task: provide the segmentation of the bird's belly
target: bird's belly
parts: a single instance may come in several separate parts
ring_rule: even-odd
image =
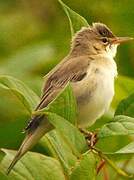
[[[96,119],[97,119],[105,113],[109,107],[113,97],[114,93],[114,77],[109,75],[101,75],[103,76],[98,76],[94,82],[95,82],[92,88],[90,88],[91,84],[91,82],[90,81],[88,85],[87,83],[87,88],[86,88],[84,83],[83,85],[84,90],[83,92],[84,93],[79,96],[77,96],[78,112],[78,126],[81,127],[85,127],[89,126],[94,123]],[[82,88],[82,86],[80,87]],[[82,89],[81,90],[82,93]],[[93,81],[92,82],[93,84]]]

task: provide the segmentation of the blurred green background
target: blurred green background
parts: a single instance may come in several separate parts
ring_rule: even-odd
[[[0,75],[10,75],[19,79],[24,82],[39,95],[41,94],[41,88],[43,81],[42,77],[64,57],[69,52],[71,37],[68,20],[63,10],[57,0],[19,0],[21,1],[13,0],[0,0]],[[134,0],[120,0],[116,1],[112,0],[107,1],[107,0],[100,1],[94,0],[63,0],[67,5],[87,19],[90,25],[93,22],[102,22],[108,25],[117,36],[130,36],[134,37]],[[0,147],[11,148],[17,148],[21,141],[24,135],[20,133],[27,122],[29,115],[28,113],[19,101],[11,93],[0,88]],[[119,74],[126,76],[130,79],[120,81],[121,87],[117,87],[116,100],[117,98],[114,108],[121,99],[127,96],[130,92],[127,88],[131,87],[131,91],[134,90],[131,79],[134,77],[134,43],[130,42],[119,47],[116,58]],[[128,92],[127,94],[122,91],[122,87]],[[115,144],[115,146],[119,143]]]

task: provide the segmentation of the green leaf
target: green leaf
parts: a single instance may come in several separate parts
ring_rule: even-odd
[[[72,170],[72,172],[70,176],[70,180],[95,180],[96,178],[95,179],[96,175],[96,160],[93,153],[91,152],[89,152],[83,155],[82,156],[76,164],[76,165]]]
[[[29,88],[22,82],[19,80],[9,76],[1,75],[0,78],[0,107],[1,111],[0,114],[1,118],[0,125],[0,136],[3,138],[0,138],[0,143],[1,147],[8,148],[17,148],[24,136],[25,135],[21,133],[26,124],[26,120],[30,118],[31,114],[31,112],[38,102],[39,101],[39,97]],[[5,130],[6,128],[6,132],[5,134]]]
[[[132,142],[130,143],[124,147],[114,153],[115,154],[134,154],[134,142]]]
[[[51,124],[56,128],[56,133],[55,131],[49,132],[46,136],[41,139],[40,143],[45,149],[46,150],[47,149],[48,154],[58,159],[61,163],[67,173],[69,173],[72,166],[74,166],[75,163],[77,159],[78,158],[82,155],[80,154],[84,152],[88,149],[87,144],[85,140],[85,137],[80,133],[78,129],[66,120],[59,116],[53,113],[47,112],[46,111],[46,115]]]
[[[5,154],[4,152],[0,150],[0,163],[3,158]]]
[[[122,99],[126,98],[133,93],[134,93],[134,80],[130,78],[125,76],[119,75],[116,80],[115,83],[115,95],[112,105],[114,106],[112,107],[117,107],[117,106]]]
[[[28,152],[16,165],[9,175],[10,179],[17,180],[30,179],[34,179],[38,180],[42,179],[49,180],[62,180],[66,179],[62,168],[60,164],[56,159],[42,155],[38,153],[36,153]],[[9,164],[14,156],[16,152],[14,151],[3,149],[3,151],[5,154],[5,156],[2,161],[0,165],[2,172],[5,172]]]
[[[110,159],[105,155],[101,153],[101,156],[109,165],[110,166],[115,170],[118,175],[123,177],[126,178],[133,178],[134,176],[131,174],[129,174],[120,168],[116,165],[115,161],[113,161]]]
[[[26,122],[30,117],[30,113],[26,108],[18,99],[10,90],[0,88],[0,127],[0,137],[3,137],[1,138],[0,139],[0,147],[14,149],[18,147],[24,137],[24,134],[21,133],[23,128],[26,126]]]
[[[18,98],[18,99],[24,106],[29,112],[30,113],[37,104],[39,100],[38,96],[29,88],[22,82],[21,81],[10,76],[3,75],[3,77],[1,74],[0,79],[0,87],[5,89],[11,91],[12,94]]]
[[[69,20],[70,27],[71,31],[71,34],[72,36],[83,27],[88,27],[89,25],[87,21],[85,20],[87,19],[85,19],[77,13],[71,9],[65,4],[60,0],[58,0],[65,12]]]
[[[0,179],[3,180],[9,180],[10,178],[2,172],[1,171],[0,169]]]
[[[63,138],[60,133],[55,130],[53,130],[47,134],[40,140],[39,145],[41,145],[41,149],[44,151],[42,152],[50,156],[55,158],[60,162],[64,169],[64,172],[67,174],[69,174],[70,171],[72,166],[74,166],[77,159],[77,157],[73,152],[69,145]]]
[[[116,110],[115,115],[124,115],[134,117],[134,94],[131,94],[130,96],[125,99],[122,100],[119,104]]]
[[[134,118],[128,117],[129,116],[125,116],[119,115],[121,116],[115,116],[113,120],[115,121],[108,123],[103,126],[102,127],[99,132],[98,134],[98,138],[103,138],[113,136],[123,135],[127,135],[134,134]]]
[[[60,116],[61,116],[73,124],[77,125],[76,124],[77,108],[76,101],[75,97],[74,97],[72,89],[70,84],[67,84],[65,87],[52,102],[48,104],[48,106],[36,112],[45,112],[47,111],[58,114]]]
[[[53,113],[47,112],[46,113],[47,117],[50,122],[61,134],[64,139],[70,147],[75,154],[78,155],[86,150],[87,146],[85,138],[76,127],[74,126],[73,125],[63,118]]]

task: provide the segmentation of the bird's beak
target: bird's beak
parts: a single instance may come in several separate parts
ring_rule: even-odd
[[[134,38],[130,37],[114,37],[116,38],[112,38],[111,41],[112,44],[119,44],[132,40],[134,40]]]

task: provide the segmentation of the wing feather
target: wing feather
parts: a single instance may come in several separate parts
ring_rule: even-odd
[[[35,110],[38,110],[43,108],[47,106],[58,94],[65,86],[69,81],[73,83],[80,81],[86,76],[88,67],[90,63],[91,59],[89,57],[81,56],[82,57],[73,58],[68,60],[63,63],[60,63],[60,67],[58,64],[58,68],[55,68],[55,71],[49,75],[43,89],[43,95],[40,102],[36,108]],[[34,124],[36,124],[36,126],[41,119],[41,117],[39,116],[33,116],[25,129],[25,130],[29,130],[34,127]]]

